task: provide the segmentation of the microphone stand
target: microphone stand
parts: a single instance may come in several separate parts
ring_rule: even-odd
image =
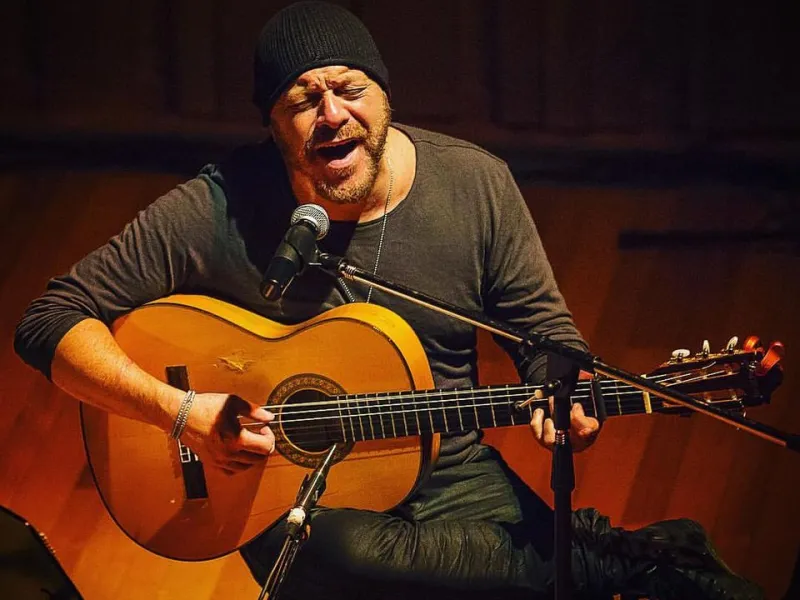
[[[541,352],[564,359],[575,368],[615,379],[691,410],[702,413],[788,449],[800,452],[800,434],[788,434],[772,427],[726,411],[632,373],[605,363],[596,355],[564,345],[542,334],[521,331],[476,311],[469,311],[376,275],[349,264],[345,258],[319,252],[316,259],[309,264],[337,277],[367,284],[382,291],[511,340],[520,344],[520,352],[526,356]],[[556,431],[551,482],[555,504],[556,600],[571,599],[572,585],[571,562],[571,494],[575,487],[572,449],[569,441],[570,413],[568,393],[558,393],[563,384],[559,379],[545,383],[545,396],[555,395],[553,419]],[[518,403],[516,409],[524,408],[528,403]],[[594,390],[599,394],[600,387],[595,385]]]
[[[308,513],[315,505],[324,492],[326,485],[326,476],[333,462],[333,458],[338,446],[334,444],[328,450],[323,460],[310,476],[306,475],[298,492],[295,507],[291,509],[287,517],[286,534],[282,547],[257,600],[273,600],[277,597],[278,591],[289,569],[293,563],[301,544],[307,540],[310,535],[310,527],[308,523]]]
[[[569,393],[556,393],[553,402],[553,418],[555,430],[555,441],[552,453],[550,485],[554,495],[554,517],[555,525],[554,538],[556,571],[555,576],[555,599],[568,599],[572,597],[571,553],[572,545],[572,506],[571,499],[575,486],[573,451],[569,437],[570,421]]]

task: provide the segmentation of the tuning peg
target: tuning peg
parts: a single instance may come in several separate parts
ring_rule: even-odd
[[[680,362],[691,355],[691,351],[687,349],[677,349],[672,352],[671,357],[671,362]]]
[[[737,344],[738,346],[738,336],[735,336],[731,337],[727,344],[725,348],[725,352],[731,353],[735,351]]]
[[[701,353],[702,356],[707,356],[710,354],[711,350],[709,340],[707,340],[707,339],[703,341]]]

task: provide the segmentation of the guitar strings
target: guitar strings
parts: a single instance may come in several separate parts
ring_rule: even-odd
[[[343,401],[368,403],[372,400],[406,400],[412,396],[420,396],[425,395],[426,400],[445,401],[452,401],[449,396],[456,396],[463,394],[478,398],[483,394],[498,396],[508,392],[533,394],[536,390],[540,390],[544,386],[536,384],[522,384],[517,385],[458,388],[438,390],[409,390],[397,392],[380,393],[349,394],[333,396],[321,401],[291,403],[291,407],[318,407],[335,405]],[[589,391],[589,384],[580,381],[571,397],[589,397],[589,394],[581,396],[578,392],[580,390]],[[622,384],[626,387],[636,392],[632,385]],[[616,390],[619,386],[616,382],[612,382]],[[668,381],[667,377],[660,382]],[[268,409],[270,405],[262,406]]]
[[[331,397],[327,400],[293,403],[282,407],[291,406],[291,414],[295,416],[308,414],[317,415],[327,412],[338,412],[343,408],[349,410],[360,410],[359,404],[364,406],[381,408],[383,412],[394,407],[425,403],[433,410],[437,409],[436,403],[441,405],[456,403],[459,408],[468,408],[472,406],[469,401],[477,401],[496,396],[498,405],[505,405],[512,396],[516,399],[522,396],[529,397],[542,386],[529,384],[518,386],[493,386],[485,388],[462,388],[447,390],[432,390],[408,391],[384,395],[368,394],[355,394]],[[634,395],[638,398],[642,392],[630,385],[610,381],[606,388],[612,388],[615,398],[626,395]],[[579,388],[586,388],[590,386],[578,384],[576,392],[571,395],[572,399],[592,398],[590,394],[578,394]],[[662,376],[660,380],[654,379],[658,384],[670,383],[675,377]],[[606,399],[606,404],[617,405],[615,401]],[[305,411],[296,409],[300,407],[314,409]],[[467,405],[461,406],[460,401],[467,401]],[[269,410],[272,405],[266,405],[262,407]],[[399,404],[391,402],[396,400],[401,400]],[[686,383],[685,379],[676,383]]]
[[[460,394],[449,394],[445,397],[419,396],[405,398],[401,396],[384,396],[381,400],[393,399],[407,400],[399,404],[387,404],[351,397],[346,406],[339,400],[334,400],[311,403],[300,403],[289,405],[293,407],[313,405],[320,407],[328,406],[333,408],[318,408],[312,411],[290,410],[288,415],[282,419],[283,423],[289,425],[300,422],[317,421],[336,416],[350,419],[389,416],[432,411],[507,406],[510,400],[530,397],[530,389],[525,387],[509,389],[495,388],[488,394],[470,394],[470,398],[459,398]],[[626,384],[622,389],[627,389],[632,391],[617,392],[613,399],[604,398],[607,408],[630,409],[631,406],[638,407],[641,393]],[[580,401],[591,396],[575,394],[571,399]],[[635,396],[633,405],[621,396]],[[584,408],[594,414],[594,406],[590,404]],[[487,398],[491,401],[487,404],[477,403]],[[462,400],[468,400],[474,402],[461,405]],[[402,406],[401,410],[386,410]],[[303,417],[309,414],[314,416],[308,418]],[[350,414],[343,415],[343,409]],[[543,399],[540,403],[544,405],[546,403]],[[369,412],[375,408],[378,412]],[[496,393],[502,389],[504,393]],[[367,413],[361,409],[366,407]],[[515,392],[522,389],[522,393]]]
[[[287,405],[282,405],[292,418],[287,417],[282,419],[282,423],[295,423],[305,421],[313,421],[318,416],[325,418],[325,413],[350,417],[355,416],[398,415],[409,410],[417,411],[413,406],[420,406],[420,410],[427,411],[447,410],[455,408],[464,409],[487,407],[508,406],[510,400],[527,399],[532,395],[527,391],[517,393],[489,394],[476,394],[460,399],[455,396],[444,399],[431,397],[428,399],[417,396],[410,397],[404,402],[387,404],[359,399],[354,400],[354,406],[350,402],[334,401],[319,402],[327,408],[312,410],[293,410],[298,406],[307,406],[300,403]],[[572,395],[573,405],[581,400],[591,398],[587,395]],[[641,399],[639,392],[620,392],[617,396],[634,395]],[[618,402],[604,398],[607,405],[616,406]],[[541,399],[534,402],[544,405],[548,404],[548,399]],[[376,412],[362,412],[362,409],[370,410],[374,408],[380,409]],[[352,415],[341,415],[347,411],[357,411]],[[399,406],[402,410],[390,410]],[[483,400],[488,400],[488,403],[479,403]]]
[[[323,430],[320,426],[321,419],[308,419],[296,420],[292,422],[307,421],[314,422],[309,425],[299,425],[292,428],[291,432],[292,436],[298,436],[297,442],[314,443],[320,442],[331,443],[333,430],[336,434],[335,441],[363,441],[417,435],[421,433],[444,432],[455,432],[481,428],[476,418],[474,427],[469,420],[459,422],[460,426],[455,426],[455,418],[444,412],[449,409],[444,406],[437,410],[431,410],[426,407],[408,409],[392,413],[365,413],[328,418],[333,429]],[[514,415],[507,413],[493,414],[493,418],[487,421],[499,426],[520,424],[526,424],[532,413]],[[622,403],[622,414],[641,414],[646,412],[642,403],[635,404],[633,410],[630,403]],[[475,405],[476,410],[508,405],[504,403],[487,403]],[[585,410],[588,416],[595,416],[590,404]],[[399,422],[394,419],[394,415],[401,415],[404,420]],[[393,417],[387,426],[385,419],[386,415]],[[543,404],[548,401],[544,399],[538,402]],[[451,422],[454,427],[447,427]]]
[[[383,434],[383,438],[387,438],[384,418],[389,417],[393,437],[397,437],[396,432],[398,426],[406,431],[406,435],[414,435],[427,431],[427,421],[430,421],[431,431],[435,431],[434,413],[438,422],[440,417],[447,431],[449,423],[446,410],[459,409],[459,417],[465,408],[475,410],[489,408],[493,409],[497,406],[507,407],[511,398],[529,398],[532,391],[542,386],[523,385],[519,386],[494,387],[484,391],[492,394],[486,396],[491,402],[480,404],[476,402],[462,407],[459,396],[467,390],[444,390],[435,392],[437,397],[420,398],[416,392],[417,398],[399,405],[395,404],[389,406],[403,406],[401,411],[385,411],[386,404],[379,405],[367,398],[361,399],[349,396],[356,404],[356,414],[342,414],[341,405],[335,408],[311,411],[290,411],[294,418],[287,417],[281,420],[281,424],[288,425],[311,422],[311,425],[300,425],[292,428],[292,433],[298,435],[309,432],[317,434],[319,441],[330,439],[319,427],[320,422],[326,420],[330,421],[338,419],[344,440],[348,438],[345,419],[349,422],[350,431],[353,435],[354,441],[357,436],[356,428],[361,434],[361,439],[379,439],[373,418],[378,417],[377,429]],[[615,399],[604,398],[607,409],[619,409],[620,414],[633,414],[646,412],[643,405],[639,402],[641,392],[629,385],[616,381],[604,381],[606,388],[612,388],[617,391]],[[321,402],[292,404],[292,407],[302,406],[339,404],[339,399]],[[412,425],[416,424],[417,432],[411,433],[408,427],[407,415],[413,415]],[[659,379],[662,384],[671,380],[679,379],[680,375],[671,377],[663,375],[652,379]],[[594,416],[594,403],[588,403],[584,408],[588,416]],[[509,414],[501,414],[500,421],[504,423],[511,416],[509,425],[514,423],[514,417]],[[573,394],[570,399],[579,400],[590,398],[588,394]],[[409,399],[404,396],[390,395],[381,398],[371,397],[373,399]],[[469,400],[482,400],[486,398],[472,392]],[[633,395],[637,396],[633,403],[629,400],[619,398],[624,395]],[[707,379],[717,374],[707,374],[693,380],[702,379]],[[297,418],[297,416],[310,413],[314,416],[310,418]],[[403,423],[397,423],[394,419],[395,416],[403,416]],[[369,411],[374,408],[379,408],[378,412],[361,412],[362,407]],[[428,419],[419,420],[419,414],[428,414]],[[588,387],[588,382],[580,382],[577,387]],[[337,415],[323,416],[319,413],[333,412]],[[667,387],[680,383],[684,383],[688,380],[679,380]],[[547,405],[547,400],[543,399],[537,402],[543,405]],[[364,426],[363,419],[368,419],[367,427]],[[458,423],[464,428],[463,418]],[[496,423],[496,415],[493,410],[493,419]],[[478,419],[477,413],[475,421],[477,427]],[[619,389],[631,391],[618,392]],[[308,443],[314,440],[304,439]],[[352,407],[348,406],[348,410],[352,411]],[[530,415],[534,409],[530,407]],[[372,436],[367,436],[368,430]],[[441,417],[437,412],[442,411]],[[476,388],[469,388],[470,392]],[[431,400],[435,402],[431,407]],[[354,419],[358,419],[357,426]],[[421,426],[424,421],[426,427]],[[464,429],[474,428],[470,426]],[[497,398],[493,401],[492,396]]]
[[[333,441],[363,441],[419,435],[423,433],[464,431],[481,427],[477,419],[474,426],[470,418],[459,422],[459,426],[455,426],[456,418],[447,416],[446,407],[441,407],[441,413],[424,408],[406,410],[390,415],[403,415],[403,421],[397,421],[393,417],[387,425],[385,413],[373,413],[344,416],[340,419],[329,417],[336,435],[335,439],[330,435],[331,429],[324,431],[321,427],[320,419],[315,419],[313,424],[296,426],[291,430],[292,436],[303,436],[295,440],[301,443],[318,443],[323,442],[329,444]],[[527,424],[530,414],[519,414],[501,413],[490,421],[496,426],[517,425]],[[633,404],[622,402],[620,414],[634,415],[647,413],[642,403]],[[596,416],[590,405],[584,408],[587,416]],[[496,404],[482,404],[476,408],[488,408],[496,406]],[[659,412],[663,407],[655,407],[654,412]],[[729,399],[723,403],[736,402]],[[426,415],[421,420],[419,415]],[[610,416],[616,416],[613,411]]]
[[[334,417],[327,417],[331,423],[335,423],[336,441],[357,441],[414,435],[437,431],[437,423],[441,432],[452,432],[480,428],[477,417],[473,426],[470,418],[465,425],[463,420],[459,421],[460,427],[455,425],[455,418],[447,416],[448,407],[443,406],[434,412],[426,407],[408,409],[388,415],[384,413],[364,413],[353,415],[339,415],[338,419]],[[303,441],[307,443],[320,442],[330,443],[332,437],[320,428],[320,419],[302,419],[306,421],[313,421],[313,424],[295,426],[290,433],[294,435],[303,435]],[[525,424],[532,413],[515,415],[508,413],[493,414],[492,421],[494,425],[506,425]],[[632,404],[628,401],[619,403],[620,414],[640,414],[645,413],[644,405],[638,402]],[[496,406],[507,406],[505,402],[477,404],[475,408],[492,408]],[[403,421],[399,422],[392,419],[387,427],[385,420],[385,416],[402,415]],[[595,416],[591,405],[585,407],[587,416]],[[337,436],[341,430],[341,440]],[[538,401],[544,405],[546,400]],[[447,427],[452,422],[453,428]],[[664,407],[656,407],[657,411]],[[420,419],[420,415],[428,416]],[[396,433],[400,428],[400,436]],[[373,417],[378,419],[377,424]],[[295,423],[303,420],[294,420]]]

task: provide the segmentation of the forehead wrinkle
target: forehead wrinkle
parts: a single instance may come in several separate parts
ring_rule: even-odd
[[[363,79],[365,82],[369,79],[363,72],[341,66],[316,69],[302,74],[289,89],[287,93],[298,92],[323,92],[331,88]]]

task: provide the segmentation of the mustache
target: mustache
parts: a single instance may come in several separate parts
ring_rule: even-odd
[[[316,129],[306,144],[306,153],[310,155],[314,150],[315,147],[321,144],[349,140],[353,140],[363,142],[368,138],[368,132],[361,124],[351,122],[338,129],[334,129],[327,127],[323,127]]]

